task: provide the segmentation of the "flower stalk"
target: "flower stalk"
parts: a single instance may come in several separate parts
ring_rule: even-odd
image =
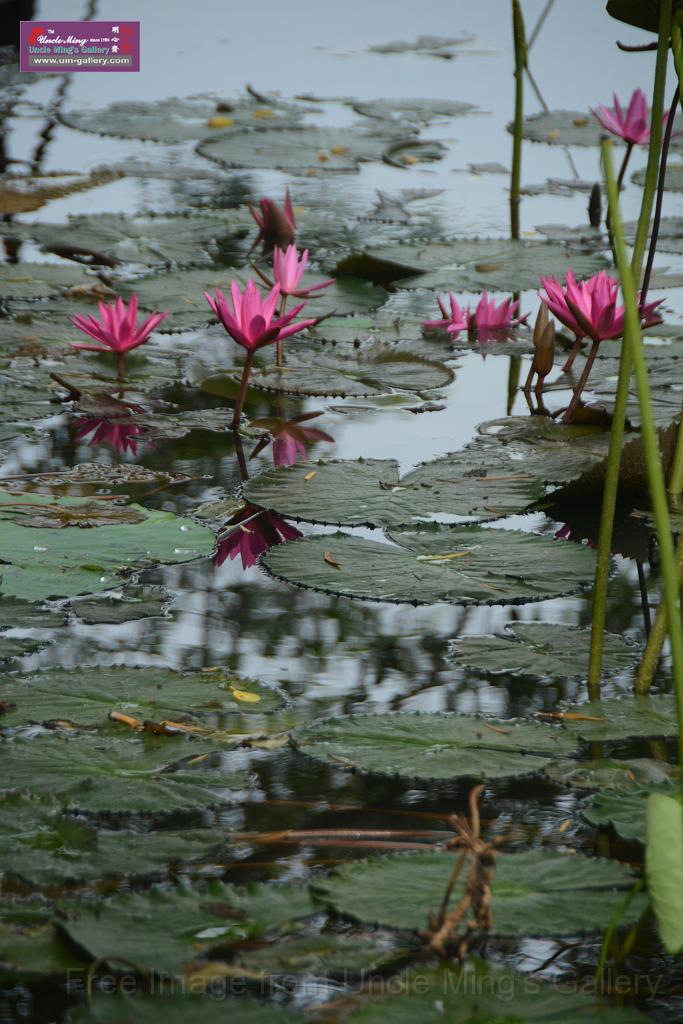
[[[523,111],[523,88],[524,74],[527,63],[527,52],[524,23],[519,0],[512,0],[512,16],[515,65],[515,99],[510,194],[510,224],[511,238],[517,241],[520,237],[520,218],[519,213],[520,203]]]
[[[612,165],[611,143],[604,139],[601,146],[618,267],[620,275],[625,308],[624,346],[629,350],[634,370],[640,407],[641,435],[660,554],[664,604],[668,621],[680,732],[681,752],[683,756],[683,628],[681,614],[678,571],[669,515],[664,474],[650,395],[649,381],[640,327],[640,315],[633,272],[628,261],[619,206],[618,193]]]
[[[610,558],[629,385],[632,367],[630,346],[623,342],[621,349],[620,368],[614,407],[599,530],[593,595],[591,646],[588,676],[588,688],[591,699],[599,699],[606,614]],[[648,158],[641,207],[631,261],[631,272],[634,280],[639,281],[649,228],[658,173],[663,112],[671,21],[672,0],[661,0],[658,44],[655,70]]]

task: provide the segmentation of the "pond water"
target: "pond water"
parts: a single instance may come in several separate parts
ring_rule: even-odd
[[[507,623],[590,625],[591,603],[587,586],[540,590],[529,603],[496,604],[495,586],[486,603],[365,601],[306,585],[281,560],[245,568],[239,558],[215,559],[194,534],[198,520],[217,530],[243,502],[234,497],[247,471],[252,480],[272,466],[272,445],[250,458],[260,434],[248,427],[241,460],[224,416],[221,429],[210,429],[237,394],[231,377],[217,390],[198,384],[236,365],[220,325],[157,334],[129,360],[130,384],[115,396],[145,407],[147,414],[136,452],[119,453],[82,430],[88,404],[74,405],[49,372],[101,392],[110,361],[90,353],[65,360],[66,334],[46,353],[14,356],[1,342],[0,396],[22,407],[0,418],[0,481],[25,503],[50,492],[74,497],[125,495],[149,511],[189,518],[153,521],[176,534],[159,565],[120,576],[83,536],[77,557],[105,560],[95,598],[86,586],[56,595],[44,581],[33,620],[20,619],[0,641],[29,640],[4,666],[9,674],[71,670],[86,690],[117,692],[122,667],[177,670],[244,681],[233,712],[205,716],[221,739],[212,763],[226,775],[229,797],[216,809],[187,800],[165,806],[88,803],[88,772],[65,801],[101,829],[133,829],[186,832],[210,829],[225,839],[225,853],[174,874],[141,872],[135,881],[99,883],[98,893],[147,893],[151,877],[172,895],[178,875],[193,881],[308,883],[335,866],[392,849],[375,838],[334,843],[335,833],[300,839],[274,835],[287,830],[449,830],[448,815],[467,811],[473,775],[431,778],[423,760],[415,773],[347,772],[355,763],[341,754],[312,758],[287,742],[287,733],[317,719],[385,712],[453,712],[511,718],[556,712],[563,702],[587,700],[585,679],[489,672],[456,662],[453,641],[501,633]],[[53,251],[72,242],[70,218],[141,213],[237,216],[238,232],[212,266],[203,260],[208,285],[237,266],[243,277],[253,236],[243,204],[290,193],[320,280],[352,252],[411,238],[504,238],[509,235],[508,197],[514,81],[509,8],[499,1],[323,5],[308,0],[250,5],[112,0],[62,0],[59,17],[142,21],[142,70],[138,75],[76,74],[23,83],[4,121],[7,172],[48,174],[117,167],[122,173],[109,183],[48,201],[37,211],[4,216],[7,266],[21,275],[23,262],[78,266]],[[385,386],[317,397],[250,389],[245,408],[247,421],[321,411],[312,423],[335,440],[309,445],[308,460],[395,460],[400,476],[481,439],[480,424],[529,415],[521,389],[532,359],[527,330],[510,342],[449,348],[443,337],[424,340],[418,322],[437,317],[436,292],[416,284],[411,290],[393,288],[360,309],[359,335],[396,321],[395,335],[415,358]],[[301,123],[330,126],[345,144],[351,124],[404,139],[414,127],[400,108],[396,123],[360,115],[346,100],[455,100],[475,106],[461,116],[435,116],[419,136],[443,144],[442,159],[393,166],[379,158],[359,165],[355,173],[290,173],[266,167],[231,169],[197,155],[197,138],[170,144],[82,131],[65,123],[72,112],[101,111],[113,102],[154,101],[205,94],[235,101],[249,84],[275,110],[280,96],[314,108]],[[534,77],[549,108],[581,111],[652,85],[653,54],[618,52],[614,39],[640,43],[643,34],[609,19],[599,3],[554,3],[529,53]],[[587,792],[541,776],[489,779],[481,808],[485,838],[511,833],[505,849],[596,853],[639,869],[643,846],[590,825],[581,812]],[[587,225],[588,189],[600,176],[597,147],[524,143],[522,185],[575,180],[584,185],[522,196],[522,239],[542,241],[542,225]],[[638,645],[643,641],[642,573],[656,605],[658,582],[648,528],[628,515],[647,501],[641,490],[623,501],[609,594],[607,629]],[[53,965],[52,931],[40,950],[6,956],[19,958],[0,1001],[0,1022],[62,1020],[83,994]],[[662,954],[650,919],[615,962],[629,982],[627,1004],[662,1022],[682,1013],[680,966]],[[494,938],[492,962],[565,982],[591,977],[603,936],[568,936]],[[594,488],[556,508],[519,503],[510,515],[482,514],[486,529],[521,531],[551,540],[566,524],[586,555],[596,536],[600,492]],[[268,995],[297,1013],[355,989],[345,973],[320,967],[336,948],[307,969],[284,968]],[[6,283],[0,331],[29,318],[40,343],[44,323],[64,325],[79,299],[31,297],[30,308]],[[584,756],[675,760],[669,738],[614,739],[582,749]],[[10,863],[0,898],[7,903],[39,893],[42,907],[65,894],[50,870],[28,881]],[[317,912],[302,935],[365,939],[372,951],[394,947],[395,939]],[[306,537],[333,533],[338,520],[349,538],[391,544],[386,535],[333,513],[297,524]],[[457,38],[450,59],[421,52],[374,53],[370,48],[427,34]],[[68,483],[71,467],[94,462],[106,467],[134,464],[151,470],[147,481],[95,479]],[[682,290],[661,278],[652,287],[675,337],[683,316]],[[44,725],[7,730],[4,754],[12,775],[16,749],[51,740]],[[142,962],[104,927],[101,943],[67,928],[82,950]],[[121,263],[107,279],[112,285],[174,268],[150,257]],[[646,149],[634,153],[621,199],[625,220],[637,219],[642,189],[629,178],[646,163]],[[558,362],[548,378],[546,402],[551,412],[565,407],[571,394]],[[604,675],[603,698],[628,693],[633,667],[619,664]],[[51,702],[50,733],[77,732],[78,715]],[[427,358],[439,366],[434,387],[412,384]],[[681,255],[658,255],[656,273],[681,274]],[[49,559],[52,532],[39,523],[34,552]],[[547,5],[539,0],[524,0],[528,34]],[[540,302],[533,287],[518,293],[532,324]],[[104,740],[135,735],[121,722],[102,726]],[[315,329],[320,344],[344,329],[336,319]],[[397,201],[390,216],[376,213],[379,192]],[[665,216],[679,214],[678,192],[666,192]],[[455,287],[462,304],[478,302],[480,290]],[[127,713],[134,717],[173,717],[139,713],[131,682]],[[527,81],[524,113],[542,109]],[[11,599],[26,592],[0,588],[11,628]],[[274,700],[275,710],[261,713],[251,691]],[[450,523],[468,518],[435,507],[435,520]],[[550,555],[540,570],[547,579],[563,572]],[[54,17],[53,3],[38,2],[34,19]],[[345,542],[329,537],[330,571]],[[48,402],[54,403],[27,417],[25,401]],[[40,244],[42,224],[56,225],[50,244]],[[11,564],[16,526],[0,556]],[[68,884],[86,902],[95,891]],[[174,286],[150,306],[165,308]],[[32,772],[53,771],[49,757]],[[142,546],[157,543],[151,525]],[[196,740],[203,754],[212,736]],[[667,688],[666,660],[658,683]],[[195,415],[183,434],[182,416]],[[486,276],[486,258],[473,271]]]

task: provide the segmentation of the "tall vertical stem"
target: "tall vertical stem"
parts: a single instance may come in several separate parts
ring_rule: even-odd
[[[641,306],[646,302],[659,233],[665,183],[668,154],[674,119],[680,97],[680,86],[677,86],[670,109],[662,145],[653,222],[647,260],[641,288],[640,302]]]
[[[284,341],[278,339],[276,343],[276,366],[280,368],[284,366]],[[279,314],[281,318],[285,315],[287,298],[287,294],[282,294],[281,297],[280,312]]]
[[[588,689],[592,699],[599,697],[602,664],[603,636],[605,627],[610,554],[615,513],[628,393],[632,364],[629,346],[622,343],[618,383],[614,407],[600,521],[593,598],[591,645],[588,676]],[[661,132],[671,20],[672,0],[661,0],[659,31],[652,104],[650,141],[647,166],[639,219],[631,262],[631,270],[635,282],[639,281],[656,187],[660,153]]]
[[[681,618],[680,596],[677,563],[671,528],[665,482],[657,431],[652,408],[648,372],[642,341],[639,310],[635,279],[628,261],[619,206],[618,192],[612,166],[611,143],[604,139],[601,146],[617,260],[625,309],[624,346],[629,350],[633,363],[639,399],[641,424],[641,436],[646,465],[649,490],[657,532],[663,585],[663,600],[668,620],[679,725],[680,747],[680,758],[683,763],[683,624]]]
[[[662,653],[667,634],[668,622],[665,603],[662,601],[659,606],[636,677],[634,688],[635,693],[640,695],[645,694],[649,691]],[[679,583],[683,587],[683,538],[679,538],[677,549],[677,563]]]
[[[512,16],[515,69],[515,99],[510,194],[510,230],[512,240],[520,239],[520,203],[523,109],[523,91],[524,71],[526,64],[526,47],[524,23],[519,0],[512,0]]]
[[[231,426],[234,430],[238,430],[247,390],[249,378],[253,363],[254,357],[254,351],[248,349],[243,371]]]

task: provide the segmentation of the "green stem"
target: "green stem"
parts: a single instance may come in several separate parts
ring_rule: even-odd
[[[600,522],[593,596],[591,646],[588,677],[588,688],[592,699],[599,697],[602,665],[603,633],[605,629],[609,567],[627,403],[632,364],[629,346],[622,344],[617,392],[615,398]],[[639,219],[631,262],[631,271],[635,280],[639,282],[657,183],[671,20],[672,0],[661,0],[659,32],[654,82],[650,141],[647,166]]]
[[[117,355],[117,378],[121,380],[124,376],[125,368],[125,353],[120,351]]]
[[[618,193],[613,171],[610,140],[603,140],[601,145],[618,266],[625,309],[624,345],[629,349],[633,362],[640,409],[642,444],[646,465],[649,488],[657,533],[663,586],[663,600],[668,620],[673,665],[672,670],[676,693],[680,741],[680,758],[683,763],[683,624],[681,618],[679,583],[675,552],[671,528],[663,467],[651,401],[649,380],[641,333],[641,320],[635,281],[628,259],[620,213]]]
[[[520,237],[520,220],[519,216],[521,177],[523,111],[523,90],[524,72],[526,65],[526,47],[524,23],[519,0],[512,0],[512,16],[515,65],[515,98],[510,197],[510,224],[511,238],[517,241]]]
[[[248,382],[254,359],[254,352],[248,349],[247,353],[235,408],[231,426],[233,430],[239,430],[239,425],[248,386]]]
[[[280,368],[284,366],[285,359],[284,358],[284,341],[281,340],[277,340],[276,345],[276,366]],[[280,311],[279,313],[280,317],[284,317],[286,309],[287,295],[283,294],[281,297]]]
[[[677,440],[670,473],[668,488],[671,495],[675,496],[683,493],[683,409],[679,426]],[[676,71],[679,79],[679,99],[683,107],[683,36],[681,25],[683,14],[677,10],[672,22],[671,35],[672,49]]]
[[[677,496],[683,493],[683,409],[677,435],[677,440],[672,462],[668,487],[669,493],[673,496]]]
[[[668,622],[666,608],[663,600],[659,606],[636,677],[634,688],[636,694],[641,695],[648,693],[652,684],[655,672],[661,656],[668,630]],[[677,565],[679,584],[683,586],[683,538],[679,538],[677,549]]]
[[[511,415],[519,385],[521,369],[521,357],[516,355],[510,357],[508,380],[507,409],[507,416]]]

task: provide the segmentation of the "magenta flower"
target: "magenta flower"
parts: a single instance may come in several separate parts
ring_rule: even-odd
[[[631,96],[627,110],[625,114],[615,93],[613,97],[614,107],[613,111],[603,105],[591,111],[604,129],[621,138],[630,145],[648,145],[650,140],[650,122],[647,98],[641,89],[636,89]],[[663,115],[663,125],[668,116],[668,112]]]
[[[261,510],[253,506],[247,506],[228,520],[225,527],[231,531],[219,540],[217,551],[213,561],[215,566],[221,566],[227,558],[234,559],[239,555],[245,570],[256,563],[261,554],[273,546],[302,537],[301,532],[273,513]]]
[[[137,455],[137,438],[143,431],[143,427],[135,423],[108,420],[104,418],[84,418],[79,421],[74,435],[77,440],[82,441],[92,432],[92,436],[88,442],[88,447],[100,444],[108,445],[117,451],[122,456],[129,451],[133,456]]]
[[[273,252],[273,270],[274,282],[280,285],[280,294],[284,296],[293,296],[299,298],[308,298],[312,293],[330,286],[335,283],[335,279],[329,279],[321,283],[304,288],[297,289],[308,263],[308,250],[304,250],[300,258],[295,244],[290,244],[285,251],[276,247]]]
[[[585,281],[577,282],[573,273],[570,269],[566,276],[565,289],[555,277],[541,277],[541,284],[546,293],[539,292],[539,296],[558,319],[573,332],[577,341],[588,336],[594,343],[621,337],[624,327],[624,307],[615,305],[619,290],[619,281],[602,270]],[[655,311],[663,299],[645,304],[641,309],[642,328],[646,328],[662,323],[662,318]]]
[[[99,304],[101,319],[91,316],[86,317],[78,315],[71,318],[71,322],[79,329],[101,343],[96,345],[71,342],[72,347],[83,350],[99,352],[115,352],[118,356],[118,369],[120,376],[123,371],[123,360],[126,352],[146,342],[152,332],[166,316],[168,311],[159,313],[155,312],[148,316],[138,328],[137,323],[137,296],[133,293],[128,308],[119,296],[113,305]]]
[[[467,330],[469,339],[482,341],[497,340],[504,340],[512,329],[522,323],[526,322],[527,316],[516,317],[520,302],[508,299],[498,305],[484,292],[473,313],[469,306],[462,311],[453,293],[449,293],[450,313],[446,307],[445,300],[437,299],[444,319],[423,322],[423,326],[436,328],[443,327],[456,339],[462,330]]]
[[[293,319],[301,310],[306,303],[301,303],[292,310],[280,317],[274,318],[275,311],[280,293],[280,286],[276,284],[264,300],[253,281],[249,280],[243,293],[235,280],[231,285],[232,306],[221,290],[216,289],[215,298],[205,291],[205,298],[232,338],[251,353],[264,346],[286,338],[316,323],[315,318],[307,319],[292,324]]]
[[[252,249],[262,242],[262,250],[264,254],[269,254],[277,246],[283,249],[294,241],[296,230],[296,220],[288,189],[285,194],[284,210],[276,202],[266,197],[259,199],[260,213],[249,204],[249,211],[259,227],[259,233],[253,244]]]

